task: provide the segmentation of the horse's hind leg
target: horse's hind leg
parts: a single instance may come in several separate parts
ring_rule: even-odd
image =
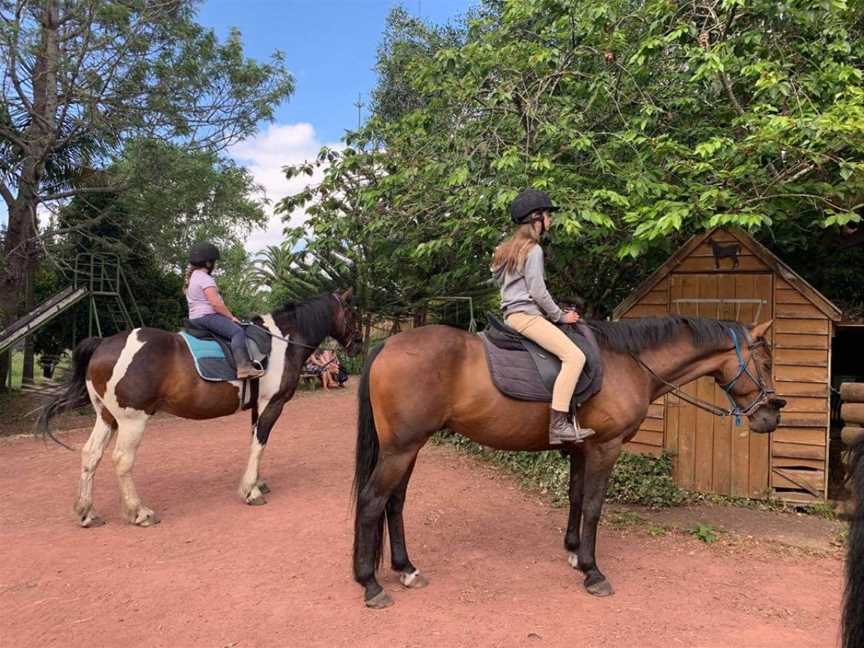
[[[131,472],[135,462],[136,453],[141,441],[148,417],[144,412],[137,412],[133,415],[118,417],[118,433],[113,455],[121,493],[121,503],[124,515],[129,522],[141,526],[149,526],[158,524],[159,519],[155,512],[143,505],[139,497],[132,478]]]
[[[403,520],[403,511],[408,484],[412,475],[415,462],[412,461],[402,480],[388,500],[386,506],[386,511],[391,547],[391,563],[393,570],[400,573],[400,582],[407,588],[421,588],[428,585],[428,581],[411,562],[408,556],[405,538]]]
[[[109,413],[97,404],[96,409],[97,415],[93,430],[88,440],[82,449],[79,494],[74,506],[74,510],[82,527],[95,527],[104,524],[103,520],[92,511],[92,487],[94,474],[104,453],[116,423]]]
[[[383,551],[383,533],[385,509],[391,496],[404,479],[407,487],[406,474],[414,461],[419,448],[415,448],[397,451],[381,448],[378,461],[369,481],[359,495],[356,515],[354,561],[354,571],[355,579],[364,589],[364,599],[368,607],[377,608],[387,607],[393,603],[392,599],[383,589],[375,578],[375,571]],[[407,555],[401,556],[407,560]]]

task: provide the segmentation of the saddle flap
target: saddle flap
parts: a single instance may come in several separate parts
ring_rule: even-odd
[[[493,382],[499,390],[506,395],[520,400],[551,401],[553,387],[561,367],[561,363],[557,356],[517,332],[490,313],[487,328],[481,333]],[[590,326],[581,321],[577,325],[560,327],[585,356],[587,360],[573,395],[572,408],[576,408],[596,394],[602,386],[603,365],[599,347]]]

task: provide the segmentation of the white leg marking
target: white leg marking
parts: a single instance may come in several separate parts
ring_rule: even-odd
[[[265,448],[258,440],[254,429],[253,428],[252,440],[246,469],[240,484],[239,493],[247,502],[254,499],[262,497],[258,484],[258,479],[261,457]]]
[[[403,572],[400,576],[400,581],[405,587],[409,587],[412,585],[419,574],[419,570],[414,569],[416,570],[409,574]]]
[[[570,552],[568,556],[568,562],[571,567],[575,569],[579,569],[579,561],[577,553]]]
[[[103,455],[112,433],[111,427],[103,421],[101,415],[103,408],[102,404],[91,382],[87,381],[87,387],[96,415],[96,419],[93,430],[81,453],[81,470],[78,499],[75,504],[74,509],[79,518],[79,523],[83,526],[90,526],[97,518],[92,512],[92,489],[93,477]]]
[[[148,526],[158,521],[153,511],[143,505],[137,493],[131,473],[135,460],[137,450],[141,440],[148,417],[145,413],[141,412],[137,417],[125,417],[118,420],[118,435],[113,454],[116,472],[120,487],[122,504],[125,516],[130,522],[144,526]]]
[[[114,366],[102,401],[117,421],[118,427],[117,439],[113,453],[115,468],[120,487],[122,504],[126,517],[130,522],[144,526],[156,523],[158,519],[153,512],[142,505],[137,493],[131,474],[137,449],[142,437],[146,423],[149,417],[146,412],[129,407],[122,407],[119,403],[116,393],[117,386],[125,376],[136,354],[143,348],[144,344],[139,335],[140,329],[134,329],[128,336],[123,349]]]

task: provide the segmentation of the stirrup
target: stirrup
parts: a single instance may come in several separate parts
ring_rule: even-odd
[[[585,439],[597,434],[592,428],[584,428],[580,426],[577,414],[574,412],[572,416],[572,421],[574,429],[576,432],[577,437],[574,443],[582,443]]]

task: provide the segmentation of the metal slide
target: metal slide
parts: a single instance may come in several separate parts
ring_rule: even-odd
[[[47,323],[79,302],[87,296],[89,292],[88,288],[83,286],[79,287],[70,286],[38,306],[32,311],[0,332],[0,353],[7,349],[29,334]]]

